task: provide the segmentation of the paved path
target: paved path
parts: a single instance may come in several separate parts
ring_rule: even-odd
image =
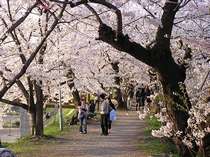
[[[118,113],[117,121],[115,121],[112,127],[111,133],[107,136],[100,136],[100,126],[98,122],[93,121],[89,122],[88,129],[88,134],[79,134],[78,130],[75,130],[67,135],[63,136],[57,139],[53,145],[49,144],[48,146],[41,147],[41,151],[40,149],[39,152],[27,154],[21,154],[20,157],[147,157],[138,149],[138,143],[143,137],[144,123],[137,118],[137,113],[132,111],[128,112],[122,112]]]

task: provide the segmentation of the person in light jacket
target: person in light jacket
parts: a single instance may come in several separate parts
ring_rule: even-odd
[[[101,94],[100,96],[102,100],[101,106],[100,107],[101,123],[101,127],[102,131],[101,135],[107,136],[108,135],[108,131],[109,117],[109,113],[111,109],[110,104],[109,106],[109,101],[106,97],[106,94]]]
[[[88,112],[88,108],[86,104],[84,99],[82,99],[80,104],[78,106],[78,117],[80,124],[79,130],[81,134],[87,134],[87,120]]]

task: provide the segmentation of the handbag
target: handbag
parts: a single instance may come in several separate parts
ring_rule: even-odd
[[[117,118],[116,112],[113,108],[110,113],[110,119],[111,121],[115,121]]]

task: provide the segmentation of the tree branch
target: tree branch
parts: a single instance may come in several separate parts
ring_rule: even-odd
[[[100,25],[103,24],[102,20],[101,19],[93,7],[92,8],[89,4],[85,4],[86,7],[95,15],[97,20],[100,24]]]
[[[54,29],[57,26],[58,22],[63,15],[63,13],[66,7],[66,5],[65,3],[59,15],[58,16],[58,17],[53,23],[51,27],[48,31],[45,36],[37,47],[26,62],[23,66],[20,71],[7,85],[7,86],[4,87],[0,92],[0,98],[2,98],[9,88],[19,79],[24,75],[27,69],[35,57],[42,47],[48,37]]]
[[[160,26],[159,25],[158,30],[156,36],[156,41],[155,48],[157,48],[157,45],[162,51],[163,49],[169,52],[170,50],[170,40],[173,26],[175,15],[177,11],[176,6],[177,8],[178,2],[178,0],[169,0],[171,1],[166,1],[164,8],[164,10],[163,14],[161,18],[162,27]]]
[[[70,4],[70,7],[74,8],[75,7],[83,4],[85,5],[89,3],[89,2],[92,3],[100,4],[104,6],[105,6],[113,11],[114,11],[115,15],[116,13],[117,19],[117,28],[116,35],[119,36],[117,35],[122,33],[122,17],[121,12],[117,7],[106,1],[102,0],[82,0],[74,3],[69,1],[68,2],[64,2],[59,0],[49,0],[54,2],[61,3]],[[93,13],[96,15],[98,14]]]
[[[123,51],[131,55],[137,59],[151,66],[152,65],[151,58],[151,52],[139,44],[135,42],[130,41],[128,36],[123,34],[122,33],[118,35],[118,39],[116,41],[115,34],[116,34],[114,30],[112,30],[112,28],[104,24],[99,27],[99,40],[101,40],[109,44],[113,47],[120,51]]]
[[[11,105],[21,107],[26,110],[28,110],[28,105],[26,105],[26,104],[14,101],[12,101],[4,99],[0,99],[0,103],[1,102]]]
[[[28,92],[21,81],[19,80],[17,80],[16,83],[19,88],[22,92],[25,97],[27,102],[29,101],[29,93]]]
[[[205,83],[210,73],[210,70],[208,70],[205,76],[199,89],[200,92],[202,90]]]
[[[37,1],[29,8],[28,8],[24,15],[13,24],[12,25],[1,37],[0,40],[0,46],[8,36],[8,33],[12,32],[15,28],[19,26],[28,16],[31,12],[37,5],[38,4],[40,3]]]
[[[72,6],[72,8],[80,5],[83,4],[87,3],[87,0],[83,0],[73,3],[75,2],[67,1],[53,0],[48,0],[50,1],[58,3],[67,4],[71,5],[70,6],[71,8]]]
[[[103,5],[107,7],[112,10],[114,10],[115,13],[117,17],[117,33],[116,31],[117,35],[122,33],[122,17],[121,12],[117,7],[106,1],[98,0],[89,0],[89,2],[96,3]]]

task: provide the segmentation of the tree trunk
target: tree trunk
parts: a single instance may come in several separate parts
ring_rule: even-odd
[[[66,74],[66,76],[68,79],[67,84],[70,90],[71,92],[72,90],[73,99],[73,103],[77,106],[80,102],[80,96],[78,91],[75,87],[74,81],[75,77],[75,75],[71,67],[67,67],[64,63],[64,67],[67,68],[68,68],[68,70]]]
[[[118,104],[118,108],[121,109],[126,109],[126,107],[125,103],[122,98],[122,93],[120,88],[116,88],[116,99]]]
[[[202,149],[203,147],[202,153],[203,157],[210,157],[210,133],[209,133],[204,137],[203,142],[203,146]]]
[[[126,52],[131,55],[137,59],[154,68],[158,72],[159,76],[163,89],[163,93],[164,93],[167,112],[171,120],[174,124],[173,131],[182,131],[184,137],[186,134],[187,122],[188,116],[189,118],[188,111],[190,110],[191,106],[184,84],[185,77],[185,69],[183,66],[176,64],[171,54],[170,45],[170,36],[173,24],[172,20],[167,18],[174,18],[175,14],[174,8],[169,8],[173,5],[171,3],[167,3],[166,7],[164,7],[165,11],[163,16],[162,23],[166,26],[158,29],[156,40],[156,44],[151,48],[147,49],[143,48],[140,44],[133,42],[129,40],[128,36],[121,34],[118,37],[115,41],[115,36],[116,32],[112,30],[113,29],[106,25],[101,25],[99,29],[99,39],[111,45],[118,50]],[[190,150],[178,139],[175,140],[180,152],[180,157],[193,157],[196,152],[196,147]]]
[[[34,101],[34,96],[33,83],[30,78],[31,77],[27,77],[27,80],[29,88],[29,101],[28,99],[29,112],[31,116],[31,128],[32,126],[31,131],[32,135],[35,135],[36,117],[36,110],[35,106],[36,108]]]
[[[72,7],[75,7],[81,4],[85,4],[90,2],[94,3],[98,3],[107,7],[114,9],[117,16],[117,30],[114,30],[110,27],[103,23],[103,22],[97,14],[95,10],[93,11],[96,17],[100,24],[98,34],[99,32],[99,40],[103,41],[109,44],[113,47],[120,51],[123,51],[131,55],[137,59],[152,67],[159,73],[159,77],[162,84],[166,107],[169,118],[169,120],[174,123],[173,132],[182,131],[182,136],[185,136],[189,130],[187,130],[187,121],[189,117],[188,111],[190,110],[191,106],[186,89],[184,84],[185,76],[185,70],[183,66],[176,64],[172,56],[170,48],[170,42],[175,16],[177,12],[180,8],[182,4],[180,1],[176,0],[165,1],[165,5],[163,7],[163,13],[161,19],[161,23],[157,30],[155,42],[153,47],[143,47],[140,43],[132,42],[127,35],[122,34],[122,19],[120,10],[119,10],[109,2],[104,2],[104,3],[97,1],[90,0],[92,1],[84,1],[76,5],[72,4]],[[177,137],[175,140],[180,153],[180,157],[194,157],[197,152],[196,145],[191,149],[184,145],[182,141]]]
[[[187,95],[186,94],[182,89],[185,88],[183,83],[182,82],[173,87],[172,87],[161,80],[163,87],[163,91],[165,99],[165,102],[167,110],[167,115],[169,116],[170,120],[174,124],[173,129],[174,132],[181,131],[183,132],[182,136],[184,137],[187,133],[187,121],[189,117],[188,113],[189,105],[187,102],[189,100]],[[195,157],[195,152],[196,148],[194,148],[191,150],[185,145],[184,145],[182,141],[177,137],[178,138],[174,138],[174,141],[178,149],[179,155],[181,157]]]
[[[171,122],[173,122],[174,126],[173,131],[178,132],[176,131],[181,131],[183,132],[182,136],[185,136],[187,133],[187,125],[188,127],[187,121],[189,117],[188,111],[190,110],[191,106],[188,95],[186,91],[186,88],[183,82],[184,82],[185,78],[185,69],[175,63],[173,59],[170,60],[167,56],[162,56],[162,61],[156,64],[159,67],[156,69],[159,73],[159,78],[161,82],[165,99],[165,102],[167,111],[167,115],[168,115]],[[179,152],[179,156],[182,157],[195,157],[197,149],[196,147],[190,149],[185,145],[182,142],[179,138],[175,138],[174,141],[176,144]],[[166,57],[169,59],[164,58]]]
[[[43,127],[44,129],[43,124],[43,92],[40,86],[42,82],[40,81],[39,80],[39,85],[37,81],[35,81],[34,87],[35,85],[36,99],[36,119],[35,132],[35,136],[40,137],[42,137],[44,133],[43,132]]]
[[[80,102],[80,97],[79,93],[77,89],[74,89],[72,92],[73,98],[73,102],[77,107]]]
[[[114,71],[116,76],[114,78],[116,86],[117,84],[118,86],[116,89],[116,99],[118,104],[118,108],[123,109],[127,109],[126,104],[125,106],[125,101],[123,101],[122,92],[120,88],[120,85],[121,79],[118,75],[119,71],[119,62],[112,62],[111,64],[112,68]]]

